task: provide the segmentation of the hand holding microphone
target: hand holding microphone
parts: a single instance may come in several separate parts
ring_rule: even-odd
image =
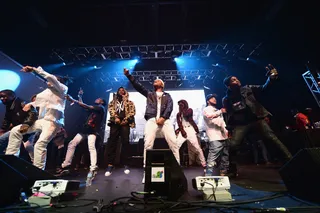
[[[270,77],[272,79],[277,79],[278,77],[278,73],[276,69],[277,68],[272,67],[274,66],[270,64],[267,64],[269,65],[265,67],[266,71],[267,71],[266,76]]]

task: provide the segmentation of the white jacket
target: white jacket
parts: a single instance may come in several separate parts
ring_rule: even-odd
[[[223,118],[221,110],[219,110],[214,107],[210,105],[206,107],[205,107],[203,111],[204,122],[204,126],[206,130],[207,135],[209,139],[209,141],[224,140],[226,140],[228,138],[227,133],[229,131],[227,131],[225,122]]]
[[[64,125],[64,113],[66,102],[65,96],[68,91],[68,87],[65,85],[59,82],[55,76],[46,72],[40,67],[39,67],[33,71],[39,75],[43,78],[49,83],[48,88],[43,91],[36,96],[35,106],[39,108],[39,119],[43,119],[47,120],[52,121],[60,125]]]

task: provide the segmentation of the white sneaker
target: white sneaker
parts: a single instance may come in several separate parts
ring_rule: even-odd
[[[112,174],[113,166],[108,166],[106,171],[105,174],[106,177],[110,176]]]
[[[125,166],[124,169],[124,173],[128,175],[130,172],[130,170],[128,166]]]

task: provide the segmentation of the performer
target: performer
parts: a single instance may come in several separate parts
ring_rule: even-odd
[[[128,165],[128,158],[130,147],[129,141],[130,129],[135,127],[135,122],[134,118],[135,114],[135,106],[133,102],[128,99],[129,93],[122,87],[118,88],[116,95],[114,93],[113,99],[108,106],[108,110],[110,114],[110,124],[109,122],[110,130],[110,134],[107,145],[107,152],[108,166],[106,171],[105,176],[110,176],[114,167],[114,163],[116,156],[116,151],[119,137],[121,137],[121,142],[122,146],[121,151],[121,157],[122,165],[124,165],[124,173],[129,175],[130,171]]]
[[[61,168],[58,172],[58,176],[64,175],[70,173],[70,168],[76,147],[80,143],[85,136],[88,140],[88,145],[90,156],[90,170],[87,176],[87,180],[91,182],[95,177],[98,171],[97,160],[96,139],[102,126],[102,123],[105,117],[105,109],[106,101],[101,98],[95,99],[95,106],[88,105],[80,101],[74,99],[68,94],[67,99],[73,103],[77,103],[80,106],[85,109],[90,113],[85,124],[84,125],[82,131],[79,133],[69,142],[65,159],[63,163],[61,164]]]
[[[39,108],[39,117],[32,126],[19,125],[13,128],[10,133],[9,142],[6,154],[17,154],[19,150],[22,139],[22,135],[29,133],[39,132],[42,131],[34,147],[34,166],[35,166],[41,169],[45,168],[46,157],[47,149],[47,145],[55,135],[58,130],[64,125],[65,94],[66,95],[69,88],[65,85],[68,83],[68,79],[61,77],[55,76],[46,72],[41,67],[35,68],[30,66],[26,66],[20,71],[27,73],[33,72],[38,75],[42,78],[47,81],[48,88],[43,91],[36,96],[35,106]],[[21,128],[27,128],[26,132],[21,132]],[[26,107],[31,107],[31,104],[27,104]]]
[[[26,103],[18,97],[16,95],[14,91],[10,90],[2,90],[0,93],[0,99],[6,107],[6,111],[5,116],[0,129],[0,154],[4,153],[4,152],[7,147],[9,139],[10,131],[11,128],[21,124],[25,126],[22,131],[26,130],[26,126],[31,126],[37,119],[37,110],[33,107],[29,109],[23,110]],[[23,143],[25,148],[29,155],[31,161],[33,162],[34,151],[33,142],[34,138],[34,134],[30,134],[27,141]],[[19,155],[19,152],[16,154]]]
[[[220,170],[220,175],[223,176],[227,175],[229,168],[229,156],[228,137],[228,133],[224,119],[222,115],[227,111],[223,108],[219,110],[216,107],[217,103],[215,94],[210,94],[206,96],[207,106],[203,109],[204,124],[207,135],[209,139],[209,152],[207,162],[206,176],[213,176],[213,170],[216,168]]]
[[[188,102],[185,100],[182,100],[178,101],[179,111],[176,116],[177,123],[179,128],[175,131],[177,135],[178,148],[180,149],[184,142],[188,140],[190,143],[190,145],[194,147],[200,160],[202,167],[205,168],[206,166],[206,162],[204,156],[203,151],[200,146],[197,134],[199,134],[199,130],[197,125],[193,119],[193,110],[188,106]]]
[[[173,102],[171,97],[169,93],[164,92],[164,82],[160,79],[156,79],[153,84],[154,91],[149,91],[142,85],[130,74],[128,69],[124,69],[124,73],[127,77],[135,89],[147,98],[147,104],[144,118],[148,121],[146,122],[144,133],[144,160],[143,164],[145,168],[146,158],[146,150],[153,148],[155,138],[158,131],[162,132],[170,148],[178,163],[180,164],[179,148],[178,147],[175,133],[173,125],[169,119],[173,109]],[[143,177],[142,183],[144,183],[144,175]]]
[[[265,84],[263,85],[252,85],[242,86],[239,80],[234,76],[230,76],[224,79],[224,85],[228,88],[227,94],[223,99],[223,104],[227,112],[226,116],[226,120],[227,128],[232,131],[232,139],[230,144],[230,148],[234,151],[238,149],[243,139],[248,133],[249,131],[254,130],[260,133],[263,138],[267,139],[264,141],[270,141],[274,143],[281,149],[284,154],[286,159],[290,159],[292,156],[288,150],[283,144],[276,136],[264,119],[267,116],[272,115],[256,100],[256,96],[261,93],[268,89],[272,82],[277,79],[278,74],[276,69],[271,65],[265,68],[267,69],[269,76]],[[233,152],[233,157],[235,154]]]

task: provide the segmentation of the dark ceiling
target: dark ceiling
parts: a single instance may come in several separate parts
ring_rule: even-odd
[[[158,0],[97,0],[95,1],[80,1],[73,3],[66,1],[22,1],[18,3],[14,1],[1,2],[0,26],[1,31],[0,38],[0,47],[6,52],[23,61],[28,56],[39,57],[45,55],[40,52],[56,47],[65,47],[99,45],[116,45],[124,42],[130,44],[153,44],[199,42],[253,42],[257,43],[262,41],[272,43],[273,46],[279,45],[285,49],[289,47],[295,48],[314,48],[314,44],[309,42],[318,37],[317,31],[318,21],[316,3],[310,4],[308,0],[303,2],[284,0]]]

